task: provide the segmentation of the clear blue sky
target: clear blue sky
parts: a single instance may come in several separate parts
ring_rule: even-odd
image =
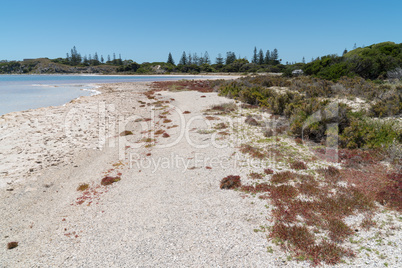
[[[138,62],[166,61],[170,51],[177,63],[183,51],[200,54],[207,51],[213,61],[219,52],[224,56],[228,50],[250,60],[255,46],[265,51],[277,48],[282,62],[291,61],[300,62],[303,56],[309,61],[313,57],[336,53],[341,54],[346,47],[349,51],[355,43],[360,46],[386,41],[402,43],[402,1],[345,0],[331,1],[320,0],[302,1],[286,0],[212,1],[124,0],[79,0],[0,0],[0,59],[15,60],[30,58],[46,57],[51,58],[64,57],[74,45],[82,55],[97,53],[105,57],[109,54],[121,54],[123,59],[132,59]]]

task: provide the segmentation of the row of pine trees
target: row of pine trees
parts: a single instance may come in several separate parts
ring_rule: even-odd
[[[68,54],[67,52],[66,58],[62,63],[74,66],[81,65],[90,66],[94,66],[102,64],[119,65],[123,65],[124,63],[120,53],[118,59],[115,53],[113,53],[113,58],[108,54],[106,61],[102,54],[100,57],[96,51],[93,56],[91,54],[83,56],[78,52],[75,45]],[[260,65],[276,65],[280,63],[278,52],[276,48],[271,52],[268,50],[264,53],[261,48],[258,53],[255,46],[253,56],[251,62],[252,63]],[[201,66],[205,64],[210,65],[212,64],[210,57],[207,51],[200,54],[183,52],[178,64],[184,66],[192,65]],[[238,57],[233,51],[228,51],[225,58],[219,53],[215,60],[215,64],[220,65],[228,65],[233,63],[237,60],[246,60],[246,59]],[[175,62],[171,53],[169,53],[167,63],[176,66]]]
[[[278,51],[276,48],[271,52],[268,49],[265,54],[261,48],[257,54],[257,49],[255,46],[253,57],[251,62],[255,64],[262,65],[276,65],[280,63]],[[194,54],[183,52],[178,65],[195,65],[200,66],[204,64],[211,64],[211,60],[207,51],[199,56],[198,57],[197,53],[192,53]],[[238,58],[234,52],[230,51],[226,53],[226,58],[223,58],[220,52],[215,60],[215,64],[219,65],[230,64],[234,63]],[[176,66],[175,62],[171,53],[169,53],[167,63]]]

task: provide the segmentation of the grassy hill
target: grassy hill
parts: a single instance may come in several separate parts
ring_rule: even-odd
[[[0,62],[0,74],[49,74],[86,73],[100,73],[105,74],[116,73],[118,66],[107,65],[105,64],[97,66],[72,66],[64,64],[59,63],[51,60],[47,58],[40,58],[38,59],[31,59],[20,61]]]
[[[304,72],[308,75],[313,75],[322,78],[337,81],[341,76],[346,76],[350,77],[359,76],[364,78],[373,80],[378,79],[386,79],[388,73],[402,66],[402,44],[398,44],[391,42],[384,42],[361,48],[354,49],[340,57],[336,55],[328,55],[305,65],[304,68]]]

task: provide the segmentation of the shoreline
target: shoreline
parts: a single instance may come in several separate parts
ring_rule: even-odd
[[[58,84],[54,85],[50,84],[31,84],[39,87],[55,87],[55,88],[64,86],[67,87],[83,87],[79,90],[88,92],[92,93],[89,96],[98,95],[102,93],[96,89],[108,84],[121,83],[131,83],[131,82],[121,81],[110,82],[98,81],[100,82],[74,83]],[[165,77],[178,78],[187,76],[185,75],[112,75],[82,74],[20,74],[10,74],[18,76],[20,75],[37,76],[67,76],[98,77],[149,77]],[[186,75],[189,77],[195,77],[199,80],[220,79],[236,79],[241,76],[223,76],[219,75],[213,76],[206,76],[202,75],[198,76],[190,75]],[[39,109],[49,107],[58,106],[56,105],[51,105],[30,109],[20,110],[16,111],[8,112],[4,114],[0,114],[0,117],[8,114],[13,113],[27,111],[35,109]],[[64,105],[67,103],[79,98],[84,97],[88,97],[84,95],[85,96],[80,96],[71,99],[65,103],[60,105]],[[131,81],[132,83],[141,82],[154,82],[152,81]],[[175,81],[175,79],[170,79],[166,81]],[[7,73],[7,75],[1,74],[8,77]],[[90,87],[89,89],[85,87]]]

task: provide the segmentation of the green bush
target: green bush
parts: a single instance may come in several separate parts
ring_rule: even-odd
[[[342,147],[351,148],[378,148],[384,146],[388,146],[396,142],[402,142],[402,135],[401,131],[396,129],[395,124],[396,123],[390,122],[370,121],[369,119],[361,120],[353,119],[350,125],[343,132],[340,137]]]

